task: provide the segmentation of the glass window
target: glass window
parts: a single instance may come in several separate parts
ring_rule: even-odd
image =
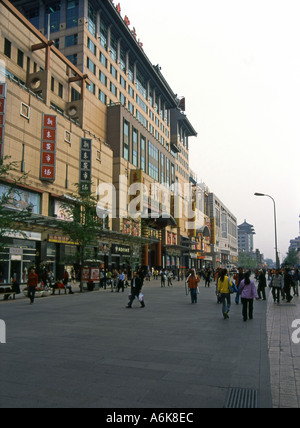
[[[125,160],[129,161],[129,156],[130,138],[130,125],[124,118],[123,127],[123,156]]]
[[[140,167],[145,173],[146,171],[146,139],[145,137],[141,135],[141,143],[140,147],[141,155],[141,163]]]
[[[107,96],[103,93],[105,92],[102,92],[99,88],[99,99],[103,104],[107,104]]]
[[[79,12],[79,0],[67,0],[67,14],[66,23],[67,29],[70,28],[78,26]]]
[[[135,167],[139,166],[138,165],[138,131],[134,128],[133,127],[132,134],[132,162]]]
[[[117,62],[117,39],[115,35],[111,31],[111,41],[110,52],[111,58],[115,61],[113,62]]]
[[[78,34],[72,34],[74,35],[66,36],[65,41],[65,47],[68,47],[73,46],[78,44]]]
[[[90,1],[89,0],[88,7],[88,29],[94,37],[96,37],[97,29],[97,15],[96,11]]]
[[[45,28],[48,28],[48,16],[50,13],[50,33],[54,33],[60,31],[60,15],[61,5],[60,1],[54,3],[54,2],[50,5],[46,6],[45,13],[46,23]]]
[[[149,160],[148,165],[148,173],[150,177],[151,177],[157,181],[159,181],[159,152],[157,148],[149,141],[148,146],[148,156]]]
[[[108,32],[108,28],[106,23],[101,19],[100,30],[100,43],[102,47],[106,50],[107,50],[107,46]]]
[[[4,46],[4,54],[9,58],[11,58],[11,42],[7,39],[5,37]]]

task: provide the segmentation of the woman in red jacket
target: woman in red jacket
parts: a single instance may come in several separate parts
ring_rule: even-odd
[[[35,270],[36,269],[32,268],[29,274],[28,279],[27,286],[28,284],[28,296],[30,300],[30,304],[33,304],[34,302],[35,295],[37,286],[38,286],[38,276],[35,272]]]

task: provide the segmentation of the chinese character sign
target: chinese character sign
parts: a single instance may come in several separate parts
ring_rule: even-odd
[[[80,148],[80,171],[79,169],[80,177],[79,175],[80,181],[80,192],[90,192],[91,188],[92,172],[92,140],[88,139],[82,138]]]
[[[4,153],[4,131],[5,119],[6,99],[6,83],[0,83],[0,159],[3,157]]]
[[[42,139],[41,162],[41,168],[40,179],[43,181],[55,181],[56,163],[56,145],[57,123],[57,118],[56,116],[44,114],[43,116]]]

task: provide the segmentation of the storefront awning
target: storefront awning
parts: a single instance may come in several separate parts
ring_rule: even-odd
[[[156,218],[151,218],[147,220],[146,221],[149,227],[159,230],[162,230],[169,226],[173,227],[177,227],[177,223],[175,219],[170,215],[169,216],[165,216],[161,215],[160,217]]]

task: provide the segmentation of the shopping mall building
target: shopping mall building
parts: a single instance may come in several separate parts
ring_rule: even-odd
[[[19,232],[7,231],[8,242],[0,262],[0,271],[7,282],[14,275],[22,280],[29,266],[43,264],[57,275],[77,264],[78,245],[63,234],[59,227],[59,221],[67,221],[62,207],[69,194],[76,192],[76,183],[83,187],[92,183],[91,191],[94,195],[104,182],[115,188],[117,201],[125,198],[128,206],[132,199],[127,190],[131,184],[138,182],[148,191],[143,191],[139,208],[144,218],[133,218],[128,211],[123,212],[118,201],[115,216],[111,216],[112,206],[106,205],[103,211],[108,217],[105,228],[101,230],[93,243],[95,256],[93,262],[99,265],[134,268],[138,266],[178,269],[196,266],[201,241],[201,260],[205,259],[203,239],[206,251],[210,252],[210,219],[205,217],[202,225],[187,227],[186,209],[182,209],[176,219],[177,205],[183,203],[185,197],[177,191],[190,183],[189,150],[197,134],[185,113],[185,99],[179,99],[170,87],[158,66],[152,65],[134,28],[127,16],[122,17],[120,7],[109,0],[12,1],[0,0],[0,118],[1,156],[8,156],[19,164],[19,170],[0,182],[0,193],[6,192],[11,182],[26,172],[26,182],[18,187],[20,210],[30,207],[31,216],[20,228]],[[153,182],[160,185],[158,192],[151,190]],[[196,205],[192,190],[190,203]],[[166,211],[170,214],[168,218],[161,218]]]

